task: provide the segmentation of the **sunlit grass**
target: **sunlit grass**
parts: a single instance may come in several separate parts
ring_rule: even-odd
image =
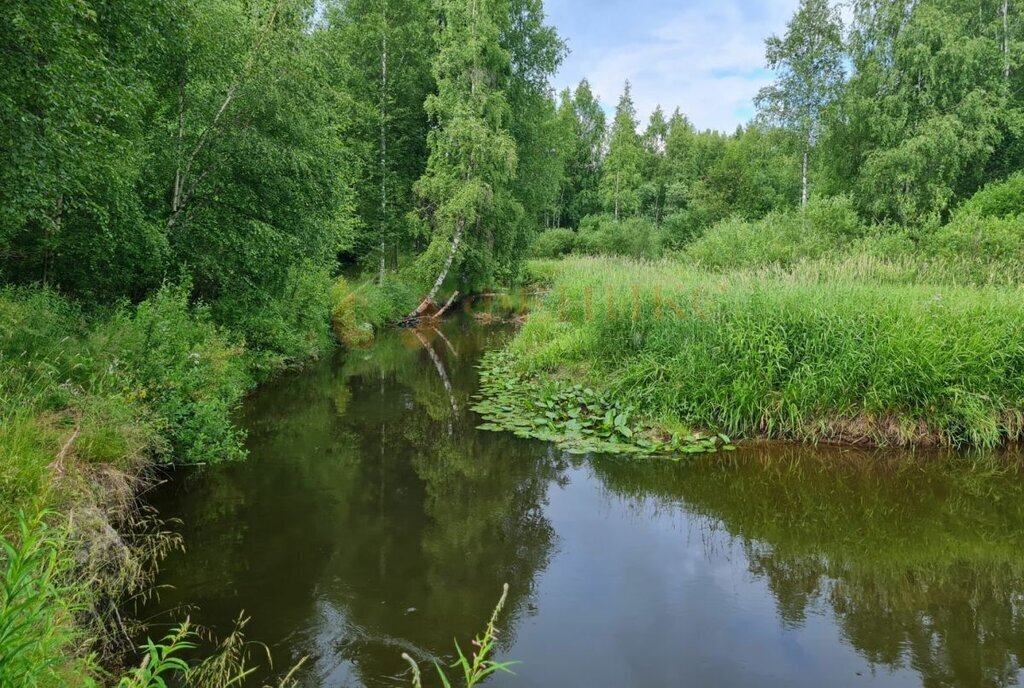
[[[772,267],[717,274],[671,261],[648,263],[602,258],[573,258],[559,266],[549,295],[511,346],[524,367],[555,372],[567,369],[588,374],[593,381],[662,423],[706,427],[733,435],[904,444],[927,443],[990,446],[1021,436],[1024,415],[1024,299],[1019,288],[972,287],[893,281],[884,283],[864,278],[882,268],[870,261],[784,270]]]

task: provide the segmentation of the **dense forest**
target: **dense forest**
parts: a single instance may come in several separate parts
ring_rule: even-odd
[[[149,586],[148,565],[174,540],[132,506],[139,479],[152,464],[213,463],[245,454],[231,414],[247,391],[280,370],[372,336],[373,329],[429,314],[451,296],[546,281],[553,292],[513,345],[529,375],[579,372],[608,380],[608,390],[668,427],[677,422],[751,435],[995,446],[1024,430],[1023,325],[1019,287],[1024,269],[1024,7],[1011,0],[853,0],[848,14],[828,0],[802,0],[783,34],[767,39],[764,58],[775,80],[756,97],[757,116],[734,132],[699,131],[675,103],[640,122],[628,81],[620,94],[598,94],[586,80],[559,93],[550,85],[568,49],[536,0],[12,0],[0,26],[0,454],[0,530],[9,537],[0,612],[0,685],[66,685],[69,677],[116,683],[99,667],[118,651],[121,602]],[[623,315],[585,324],[579,304],[601,289],[654,310],[652,293],[708,303],[697,315],[638,322]],[[180,666],[160,656],[117,684],[146,687]],[[84,515],[71,535],[58,525],[69,512]],[[659,262],[638,282],[635,260]],[[684,360],[677,356],[681,338],[700,352]]]

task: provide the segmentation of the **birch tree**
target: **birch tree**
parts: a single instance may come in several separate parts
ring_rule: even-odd
[[[842,32],[842,24],[838,12],[830,6],[829,0],[802,0],[783,37],[771,36],[766,41],[766,58],[768,67],[776,72],[776,83],[761,89],[756,99],[761,117],[770,123],[777,124],[798,132],[803,143],[801,159],[801,207],[806,206],[808,195],[808,173],[809,155],[818,138],[825,110],[841,93],[844,78]]]
[[[619,220],[623,216],[636,214],[640,207],[639,189],[642,183],[642,170],[644,154],[640,137],[637,131],[638,123],[635,106],[631,94],[631,86],[627,80],[617,107],[609,137],[608,152],[603,164],[599,191],[602,203],[606,211],[612,213],[615,219]]]
[[[499,25],[495,22],[497,0],[436,0],[435,7],[441,18],[433,69],[438,91],[427,98],[425,108],[433,123],[428,139],[429,156],[425,173],[416,184],[431,230],[431,244],[421,261],[429,269],[433,266],[436,276],[422,301],[409,317],[417,318],[427,311],[456,260],[466,239],[474,243],[487,241],[486,233],[482,232],[484,215],[492,206],[496,187],[508,183],[515,174],[517,162],[516,143],[505,128],[509,110],[505,95],[500,88],[500,77],[509,70],[510,54],[501,46]]]

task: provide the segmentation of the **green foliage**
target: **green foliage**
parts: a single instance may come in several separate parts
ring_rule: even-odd
[[[248,340],[283,360],[307,356],[311,347],[282,331],[293,325],[280,302],[294,300],[299,269],[324,276],[351,227],[347,186],[354,169],[338,136],[337,81],[323,77],[330,64],[307,31],[311,8],[301,0],[263,0],[245,6],[231,0],[109,3],[97,0],[14,4],[0,37],[5,45],[21,47],[3,54],[3,94],[0,98],[0,148],[7,163],[0,175],[0,270],[9,281],[50,285],[89,302],[111,302],[122,296],[138,301],[157,290],[166,275],[188,276],[195,296],[209,302],[218,321],[243,331]],[[319,314],[319,332],[326,332],[327,310]]]
[[[472,643],[475,649],[471,654],[471,658],[467,658],[456,641],[458,658],[450,668],[461,670],[465,688],[472,688],[480,684],[489,676],[498,672],[512,673],[509,668],[516,662],[497,662],[489,658],[495,650],[498,637],[497,623],[508,596],[508,586],[506,582],[501,596],[484,631],[475,638]],[[402,657],[410,664],[413,674],[413,688],[422,688],[422,680],[418,665],[408,654],[403,653]],[[440,665],[434,664],[443,686],[449,688],[453,685]]]
[[[664,242],[661,230],[650,220],[640,217],[635,217],[617,221],[611,215],[598,215],[585,218],[581,225],[576,239],[575,250],[580,253],[595,255],[619,255],[637,258],[656,258],[661,256]]]
[[[1004,219],[997,217],[988,217],[970,214],[963,214],[936,231],[925,240],[927,249],[945,258],[954,259],[958,257],[979,257],[991,264],[1021,264],[1024,260],[1024,216],[1017,216]]]
[[[215,322],[226,324],[231,331],[240,335],[251,352],[255,369],[262,376],[272,373],[287,365],[292,365],[320,355],[330,346],[328,321],[331,307],[330,289],[331,277],[327,268],[308,262],[288,267],[280,294],[273,295],[251,291],[227,294],[213,303],[209,311]]]
[[[347,280],[339,276],[335,281],[331,294],[332,302],[331,320],[335,336],[340,343],[349,347],[364,345],[373,339],[372,325],[368,322],[360,323],[356,312],[360,298],[358,291],[351,288]]]
[[[383,257],[386,268],[395,269],[398,254],[411,248],[413,225],[405,219],[414,208],[413,183],[423,172],[427,156],[426,140],[429,123],[422,104],[434,85],[429,65],[432,57],[431,4],[428,0],[393,2],[386,0],[357,0],[327,3],[326,24],[317,36],[329,74],[341,89],[334,107],[349,115],[341,133],[355,160],[354,195],[358,222],[345,249],[356,258],[377,269]]]
[[[673,433],[671,437],[648,425],[633,406],[623,406],[591,388],[557,379],[545,381],[534,376],[518,372],[508,352],[491,352],[483,358],[480,373],[480,392],[473,410],[482,415],[486,422],[478,428],[492,431],[510,431],[520,437],[530,437],[554,443],[571,454],[605,453],[649,456],[664,454],[675,460],[679,459],[678,453],[701,453],[735,449],[725,435],[705,437],[698,433]]]
[[[936,0],[911,4],[890,0],[856,3],[851,30],[845,45],[853,71],[826,125],[821,154],[831,190],[852,192],[859,210],[874,218],[917,224],[941,217],[985,182],[1003,177],[1021,167],[1020,128],[1021,96],[1019,67],[1021,7],[1010,2],[1005,20],[996,4],[981,6],[960,0]]]
[[[573,93],[567,89],[562,93],[558,113],[563,139],[560,148],[564,161],[564,172],[554,213],[554,224],[576,228],[583,217],[600,211],[599,190],[606,131],[606,116],[588,81],[582,80]]]
[[[612,214],[616,220],[638,213],[641,207],[640,189],[642,184],[643,150],[637,130],[638,122],[628,80],[617,106],[608,141],[608,152],[603,163],[599,191],[602,206],[605,212]]]
[[[74,616],[77,612],[73,591],[65,587],[61,579],[66,567],[60,547],[59,535],[43,523],[44,512],[30,519],[21,513],[17,522],[16,538],[10,540],[0,537],[0,686],[63,686],[78,669],[87,675],[96,669],[87,658],[77,662],[67,660],[79,639],[75,631]]]
[[[6,460],[0,464],[0,526],[39,497],[54,507],[73,497],[75,480],[53,482],[53,474],[99,464],[130,473],[140,470],[147,460],[159,456],[169,461],[206,462],[242,456],[241,437],[231,421],[232,411],[252,382],[243,349],[214,324],[205,309],[189,307],[186,287],[165,287],[137,307],[121,306],[108,316],[87,318],[70,302],[46,291],[11,289],[0,292],[0,446]]]
[[[570,229],[564,228],[556,228],[543,231],[537,235],[530,246],[530,256],[537,258],[559,258],[574,251],[576,243],[576,233]]]
[[[734,218],[724,221],[707,230],[703,236],[686,247],[683,254],[686,258],[707,267],[719,269],[760,267],[770,265],[789,266],[803,260],[820,258],[843,249],[854,239],[862,235],[865,229],[851,206],[849,199],[839,197],[828,199],[813,199],[804,211],[795,210],[772,213],[757,221],[750,221]]]
[[[1003,181],[990,183],[976,193],[957,208],[956,216],[960,218],[967,216],[976,216],[984,218],[993,218],[1008,219],[1024,215],[1024,172],[1018,172]]]
[[[592,385],[620,404],[642,408],[658,425],[719,428],[732,435],[762,435],[803,439],[990,446],[1020,437],[1024,415],[1022,305],[1018,289],[869,284],[839,270],[824,270],[811,278],[767,270],[712,275],[671,263],[645,264],[613,259],[573,259],[562,264],[540,316],[533,315],[510,348],[524,371],[545,372],[584,365]]]
[[[108,326],[96,334],[103,349],[117,354],[111,365],[124,366],[127,392],[143,399],[157,415],[173,450],[170,460],[188,463],[203,463],[243,457],[242,436],[232,422],[231,413],[251,383],[239,345],[233,344],[213,322],[204,308],[191,308],[188,303],[188,289],[183,287],[165,287],[131,311],[120,311]]]

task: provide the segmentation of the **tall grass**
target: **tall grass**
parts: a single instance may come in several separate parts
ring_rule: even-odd
[[[503,592],[484,630],[473,639],[472,644],[473,648],[468,658],[456,641],[457,660],[450,666],[461,673],[462,684],[467,688],[473,688],[481,684],[491,675],[499,672],[512,673],[509,668],[516,662],[500,662],[490,659],[497,646],[498,633],[497,622],[506,602],[509,588],[507,582],[503,587]],[[403,652],[402,657],[407,661],[412,671],[412,688],[422,688],[422,678],[418,663],[409,655]],[[447,688],[452,688],[453,684],[451,680],[439,664],[434,665],[443,686]]]
[[[76,657],[76,645],[80,640],[73,617],[79,611],[75,591],[64,586],[60,580],[67,565],[61,560],[59,538],[43,523],[43,513],[30,518],[23,517],[18,520],[17,538],[11,542],[0,537],[0,686],[66,686],[74,676],[89,675],[94,667],[89,657],[78,657],[70,667],[68,657]]]
[[[984,288],[867,282],[859,280],[853,267],[831,274],[770,269],[717,274],[671,262],[642,263],[625,260],[576,258],[566,261],[554,278],[553,290],[511,346],[526,368],[581,373],[662,424],[707,427],[733,435],[900,444],[932,443],[989,446],[1020,437],[1024,422],[1024,291],[1017,288]]]
[[[252,382],[253,358],[236,337],[215,325],[206,309],[189,303],[185,287],[166,287],[136,306],[122,305],[87,314],[71,302],[48,290],[0,289],[0,458],[0,577],[6,581],[0,602],[0,685],[78,685],[98,672],[95,655],[116,649],[105,641],[125,637],[119,606],[147,587],[155,563],[174,541],[133,501],[143,473],[155,462],[211,462],[242,457],[242,436],[232,423],[232,412]],[[18,679],[9,679],[3,672],[18,672]]]

